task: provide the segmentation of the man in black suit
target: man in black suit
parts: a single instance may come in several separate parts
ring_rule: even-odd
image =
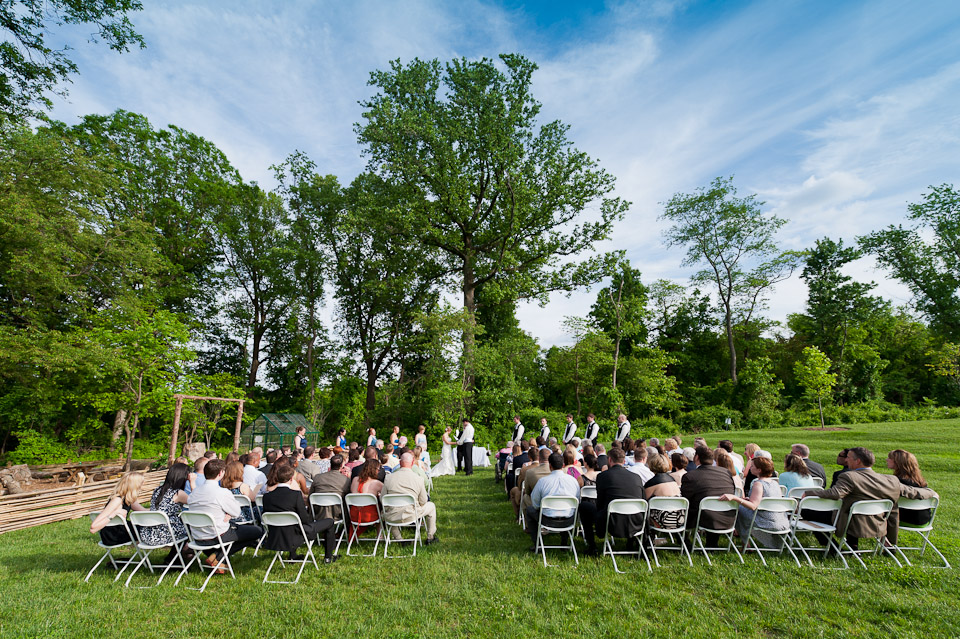
[[[378,460],[380,453],[376,447],[372,446],[367,446],[364,450],[363,456],[365,461],[364,463],[353,468],[351,472],[351,483],[353,478],[358,477],[362,471],[362,469],[370,459]],[[386,472],[382,464],[378,474],[378,480],[382,482],[386,476]]]
[[[604,447],[602,444],[596,444],[594,447],[595,453],[597,457],[597,467],[602,471],[609,466],[608,456]]]
[[[598,551],[596,545],[596,536],[604,536],[606,532],[606,522],[609,503],[615,499],[642,499],[644,495],[642,478],[624,468],[625,454],[621,448],[613,448],[607,455],[609,469],[600,473],[596,479],[597,497],[596,502],[582,501],[579,509],[581,520],[584,526],[588,555],[596,555]],[[632,527],[639,528],[634,522],[618,518],[615,522],[614,536],[623,538],[632,536]]]
[[[725,468],[714,465],[714,452],[704,446],[695,449],[694,462],[697,466],[695,470],[689,471],[684,475],[680,486],[681,495],[690,501],[686,522],[687,529],[692,530],[696,527],[701,501],[706,497],[718,497],[728,493],[734,493],[736,489],[730,472]],[[735,519],[736,512],[707,512],[700,522],[705,527],[715,529],[725,529],[731,527]],[[706,533],[706,543],[707,547],[716,547],[719,542],[719,534]]]
[[[791,448],[791,452],[799,456],[805,463],[811,475],[820,479],[823,487],[826,487],[826,475],[824,467],[820,464],[810,459],[809,458],[809,447],[803,444],[794,444]]]

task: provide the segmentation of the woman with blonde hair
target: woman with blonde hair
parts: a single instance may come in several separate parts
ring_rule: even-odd
[[[647,462],[647,466],[655,475],[644,484],[644,496],[648,501],[653,497],[681,497],[680,485],[670,473],[672,469],[672,463],[667,456],[658,453],[650,457]],[[677,527],[682,526],[685,520],[685,514],[681,511],[662,511],[658,509],[650,509],[649,518],[651,522],[659,527]]]
[[[128,472],[121,478],[104,508],[91,524],[90,533],[100,533],[101,540],[106,546],[118,545],[132,541],[127,530],[107,525],[114,517],[122,513],[125,519],[130,510],[139,511],[147,510],[140,504],[140,493],[144,480],[143,472]]]
[[[899,479],[901,484],[919,488],[926,488],[927,484],[921,472],[915,455],[903,449],[895,449],[888,454],[887,461],[887,468],[893,470],[895,476]],[[932,510],[914,510],[900,509],[899,514],[900,521],[910,525],[921,526],[930,522],[932,518]]]

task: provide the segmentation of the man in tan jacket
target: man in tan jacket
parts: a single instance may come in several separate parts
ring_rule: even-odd
[[[412,453],[406,452],[400,457],[400,465],[397,470],[387,475],[383,482],[383,495],[404,494],[415,497],[416,505],[399,508],[395,507],[384,507],[384,516],[388,522],[397,522],[409,520],[415,516],[424,518],[427,530],[426,545],[439,541],[436,535],[436,505],[429,500],[423,479],[412,470],[414,459]]]
[[[845,535],[848,543],[852,548],[858,549],[858,538],[871,538],[876,539],[884,536],[894,545],[897,541],[899,516],[897,503],[900,497],[911,499],[926,499],[937,495],[934,491],[924,488],[916,488],[901,484],[896,476],[876,473],[872,468],[875,458],[871,451],[862,447],[848,449],[847,458],[848,472],[841,473],[831,489],[813,489],[805,492],[803,496],[814,496],[835,500],[843,500],[837,523],[837,535],[841,537]],[[849,531],[847,527],[848,515],[853,504],[859,500],[891,499],[893,503],[893,508],[888,518],[880,516],[857,516],[850,522]]]

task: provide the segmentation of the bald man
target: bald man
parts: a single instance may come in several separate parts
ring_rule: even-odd
[[[438,541],[436,534],[436,505],[429,500],[423,479],[413,471],[414,457],[411,453],[407,452],[401,456],[399,468],[384,479],[382,495],[404,494],[413,496],[416,502],[416,506],[396,507],[384,507],[384,515],[387,521],[392,523],[410,520],[415,516],[424,518],[427,530],[427,538],[425,543],[429,545]],[[399,538],[399,531],[394,529],[395,538]]]

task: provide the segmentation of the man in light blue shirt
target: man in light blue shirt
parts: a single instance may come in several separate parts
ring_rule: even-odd
[[[538,480],[531,496],[532,505],[526,508],[527,521],[532,523],[530,529],[534,547],[530,550],[536,553],[537,525],[541,503],[544,497],[555,496],[569,496],[579,498],[580,488],[578,483],[574,478],[563,471],[563,457],[558,453],[554,453],[549,456],[548,461],[551,470],[550,474]],[[543,524],[552,527],[562,527],[571,525],[575,519],[576,507],[567,509],[543,509]]]

